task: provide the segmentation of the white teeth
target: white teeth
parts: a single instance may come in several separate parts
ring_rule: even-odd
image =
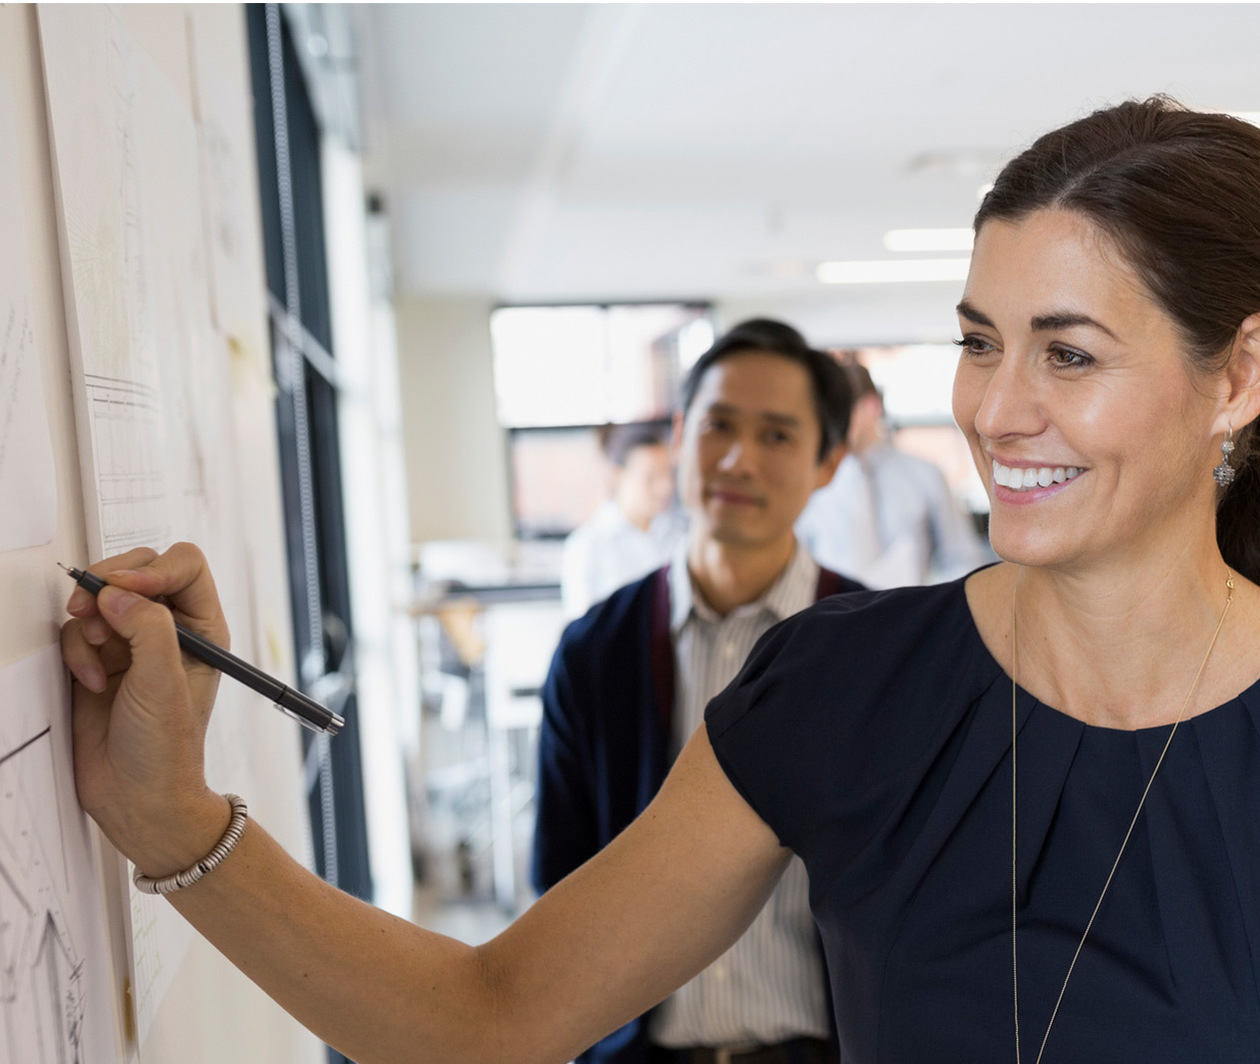
[[[1040,487],[1046,487],[1056,483],[1063,483],[1074,478],[1084,470],[1078,467],[1006,467],[994,460],[992,466],[994,483],[1017,491],[1025,491]]]

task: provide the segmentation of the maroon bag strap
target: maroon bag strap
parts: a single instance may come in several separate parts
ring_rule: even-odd
[[[664,735],[670,735],[674,707],[676,658],[670,631],[670,607],[669,570],[667,566],[656,571],[650,578],[650,643],[653,689]]]
[[[816,594],[816,601],[840,592],[846,582],[844,578],[834,572],[820,566]]]

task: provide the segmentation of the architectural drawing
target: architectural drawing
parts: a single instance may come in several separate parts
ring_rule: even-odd
[[[84,816],[77,805],[70,770],[64,682],[56,646],[0,671],[0,798],[0,1060],[14,1064],[89,1064],[113,1060],[112,1019],[113,1013],[105,938],[94,888],[98,876]]]
[[[82,982],[83,963],[66,918],[64,863],[59,852],[51,859],[47,849],[51,840],[42,833],[31,805],[41,768],[52,768],[48,728],[0,758],[0,1008],[3,1012],[7,1060],[47,1064],[82,1061],[81,1035],[84,1006]]]

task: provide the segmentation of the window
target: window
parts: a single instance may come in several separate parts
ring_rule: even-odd
[[[515,532],[519,538],[561,538],[593,513],[605,496],[606,471],[599,448],[597,428],[607,424],[668,420],[674,409],[682,376],[715,339],[710,308],[705,304],[667,303],[501,307],[491,314],[495,390],[499,422],[508,430],[509,464]]]
[[[501,307],[491,315],[496,400],[500,423],[507,428],[596,425],[657,419],[670,415],[679,380],[689,366],[714,340],[708,306],[684,304]]]
[[[347,724],[334,741],[302,731],[316,869],[325,879],[361,898],[371,898],[353,655],[337,417],[338,372],[331,348],[331,324],[323,225],[323,195],[320,174],[320,129],[287,25],[277,4],[246,6],[254,97],[264,244],[270,298],[281,473],[299,681],[302,689],[344,716]],[[346,1058],[329,1049],[330,1064],[342,1064]]]

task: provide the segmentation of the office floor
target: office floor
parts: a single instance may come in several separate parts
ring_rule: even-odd
[[[413,898],[412,920],[421,926],[471,945],[478,945],[495,936],[511,922],[512,917],[488,898],[451,898],[440,888],[430,883],[417,885]]]
[[[493,937],[532,902],[526,868],[533,825],[532,783],[515,778],[518,794],[509,821],[512,890],[496,890],[490,800],[485,764],[485,728],[480,722],[449,730],[430,715],[424,722],[424,765],[413,776],[412,840],[417,885],[413,895],[412,919],[422,926],[475,945]],[[532,766],[533,749],[529,744],[511,761]]]

